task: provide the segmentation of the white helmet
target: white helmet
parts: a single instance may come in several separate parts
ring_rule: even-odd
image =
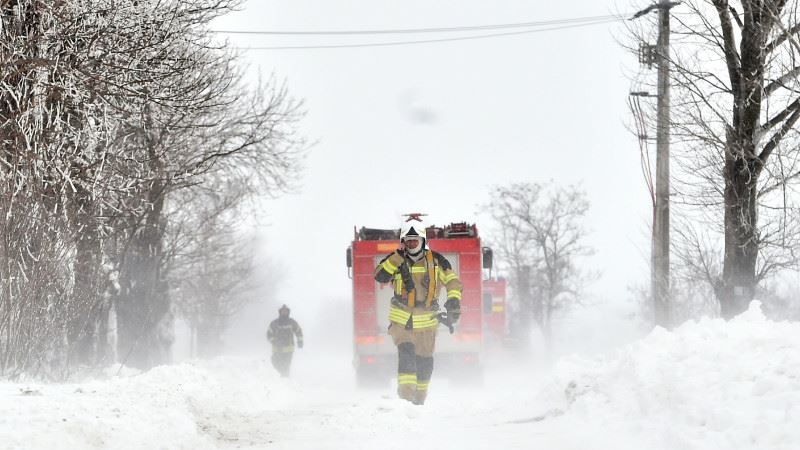
[[[424,249],[425,249],[427,241],[426,236],[426,227],[422,221],[417,219],[409,219],[402,226],[400,234],[400,239],[404,244],[407,239],[416,239],[420,241],[420,245],[416,248],[412,250],[407,248],[406,251],[410,256],[415,257],[421,254]]]

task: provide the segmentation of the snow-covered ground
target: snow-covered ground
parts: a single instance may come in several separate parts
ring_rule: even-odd
[[[658,329],[640,341],[601,358],[564,358],[549,374],[523,363],[492,368],[481,388],[456,386],[434,377],[428,403],[421,408],[396,399],[388,385],[385,390],[355,390],[346,357],[314,355],[313,345],[298,353],[292,379],[277,378],[266,359],[229,357],[156,368],[143,374],[65,385],[0,383],[0,449],[203,449],[226,448],[401,449],[415,448],[502,449],[800,449],[800,324],[770,322],[755,307],[734,321],[706,320],[686,324],[671,333]]]

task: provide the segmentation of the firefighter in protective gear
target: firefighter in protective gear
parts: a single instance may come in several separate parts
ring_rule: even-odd
[[[447,292],[446,308],[449,321],[454,324],[459,318],[462,284],[450,263],[444,256],[428,248],[425,227],[419,219],[411,217],[401,228],[401,247],[381,260],[376,268],[374,278],[381,283],[392,283],[394,290],[389,316],[389,332],[398,350],[398,396],[420,406],[425,401],[433,369],[433,356],[438,325],[438,304],[437,295],[443,286]]]
[[[271,360],[272,364],[282,377],[288,377],[292,360],[295,344],[295,335],[297,339],[297,346],[303,349],[303,335],[302,330],[298,323],[293,319],[289,317],[291,311],[284,303],[279,310],[279,317],[271,322],[268,328],[266,338],[272,345],[272,355]]]

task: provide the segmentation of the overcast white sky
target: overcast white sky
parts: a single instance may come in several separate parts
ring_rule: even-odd
[[[280,289],[281,301],[309,314],[324,302],[349,298],[350,286],[344,256],[355,226],[399,227],[402,212],[419,211],[430,214],[430,222],[473,221],[486,231],[488,223],[478,212],[490,186],[514,181],[582,183],[592,204],[587,226],[592,231],[587,242],[598,250],[593,262],[604,276],[590,291],[612,303],[628,296],[626,289],[631,282],[647,280],[649,201],[640,170],[637,143],[624,127],[627,117],[626,98],[630,83],[626,76],[638,63],[614,41],[620,25],[613,24],[489,39],[390,47],[301,50],[251,50],[245,56],[254,75],[259,71],[285,79],[292,95],[305,101],[307,115],[300,125],[302,134],[316,143],[309,153],[299,192],[268,203],[272,225],[266,229],[272,255],[287,275]],[[510,23],[604,15],[617,11],[613,3],[588,0],[558,2],[522,0],[489,2],[473,0],[421,1],[249,0],[242,11],[217,21],[215,30],[335,30],[440,27]],[[230,36],[231,41],[243,46],[306,45],[415,39],[405,36],[310,37]]]

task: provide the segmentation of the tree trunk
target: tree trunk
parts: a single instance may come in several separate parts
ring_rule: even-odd
[[[110,333],[110,328],[109,324],[110,320],[110,311],[111,309],[109,300],[103,299],[98,307],[99,313],[97,327],[96,352],[95,359],[96,363],[102,366],[107,364],[113,362],[113,351],[109,337]]]
[[[552,359],[554,354],[553,341],[552,320],[553,299],[548,296],[548,301],[546,307],[544,308],[540,324],[542,334],[544,341],[548,359]]]
[[[68,340],[70,347],[70,360],[72,364],[93,365],[96,361],[96,349],[98,348],[100,335],[98,329],[103,306],[100,288],[102,277],[102,242],[99,234],[93,207],[94,202],[91,193],[84,189],[80,184],[76,184],[76,189],[70,205],[72,231],[75,235],[74,284],[70,299],[68,333]]]
[[[725,250],[722,283],[716,287],[716,294],[720,302],[721,317],[729,319],[746,310],[750,302],[753,298],[757,281],[755,275],[758,252],[757,209],[757,167],[755,161],[729,156],[726,161],[725,174],[726,178],[725,197]]]
[[[170,362],[173,337],[173,321],[167,283],[162,272],[163,244],[165,229],[163,213],[167,186],[163,157],[158,143],[152,133],[155,128],[149,106],[145,105],[141,118],[143,127],[140,131],[143,145],[149,157],[148,163],[152,180],[142,190],[143,214],[141,222],[132,227],[129,244],[123,256],[123,269],[121,273],[121,290],[118,307],[118,353],[124,364],[143,369]]]
[[[164,232],[162,213],[164,205],[161,182],[154,182],[149,192],[147,204],[152,205],[146,216],[143,224],[133,232],[128,248],[124,256],[124,266],[121,271],[120,279],[121,291],[117,302],[118,332],[118,354],[124,364],[141,369],[146,369],[169,362],[170,348],[172,342],[171,329],[172,319],[166,283],[161,273],[162,244]]]
[[[759,156],[756,144],[761,115],[764,90],[765,48],[771,21],[769,11],[779,13],[770,2],[745,5],[745,23],[742,29],[740,47],[741,55],[737,58],[732,47],[732,33],[726,29],[725,37],[727,44],[726,56],[731,80],[733,99],[733,110],[731,126],[727,131],[724,170],[725,189],[724,196],[724,224],[725,244],[724,263],[721,283],[715,289],[720,305],[721,317],[729,319],[746,310],[754,295],[756,284],[756,264],[760,245],[757,218],[758,199],[757,186],[759,176],[768,155]],[[729,22],[727,10],[720,1],[717,6],[721,19]]]

